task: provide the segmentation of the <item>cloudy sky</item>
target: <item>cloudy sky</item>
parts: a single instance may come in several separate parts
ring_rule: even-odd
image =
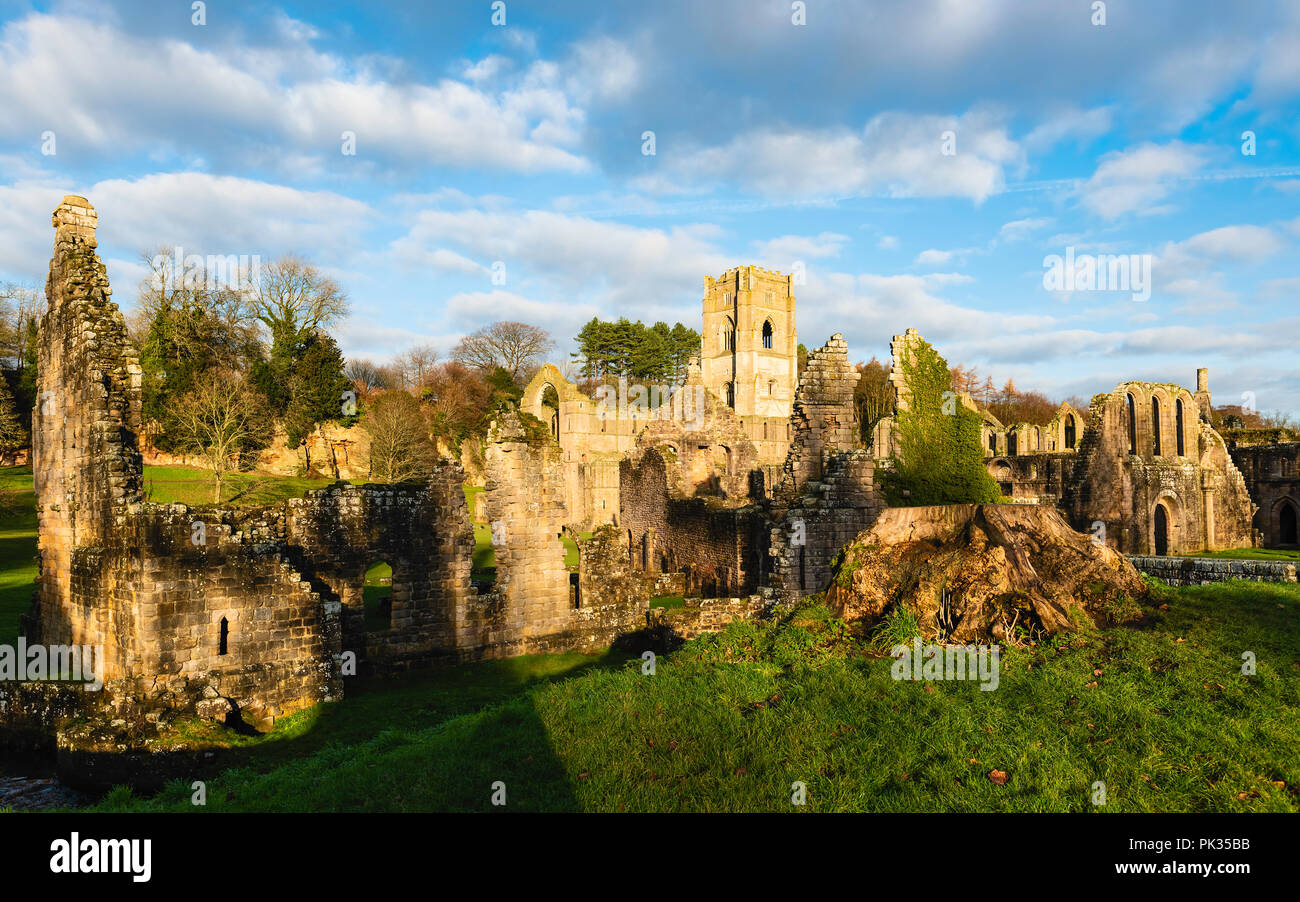
[[[811,347],[842,331],[855,358],[887,357],[890,335],[915,326],[951,360],[1057,397],[1095,394],[1128,377],[1193,384],[1195,367],[1208,365],[1217,402],[1234,403],[1251,391],[1260,410],[1300,411],[1300,2],[1110,0],[1101,25],[1092,0],[806,0],[802,26],[788,0],[661,0],[651,3],[507,0],[504,25],[494,25],[490,0],[401,5],[318,1],[281,6],[210,0],[199,17],[189,2],[0,3],[0,279],[42,285],[52,243],[49,215],[64,193],[84,193],[100,211],[100,248],[121,306],[132,307],[144,249],[179,244],[190,254],[308,255],[342,281],[354,310],[337,332],[346,354],[382,359],[419,340],[446,351],[460,335],[496,318],[522,319],[551,329],[565,359],[578,326],[592,317],[698,322],[704,277],[746,262],[806,275],[797,291],[799,340]],[[1148,255],[1151,296],[1135,301],[1132,291],[1047,290],[1044,258],[1072,253]]]

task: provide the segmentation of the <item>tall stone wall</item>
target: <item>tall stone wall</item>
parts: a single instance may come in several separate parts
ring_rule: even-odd
[[[1234,442],[1228,446],[1233,461],[1241,473],[1251,497],[1258,507],[1252,523],[1261,534],[1263,546],[1273,548],[1297,548],[1297,523],[1300,518],[1300,442],[1270,442],[1262,444],[1246,444]]]
[[[843,546],[872,525],[885,505],[875,483],[875,463],[871,452],[862,447],[853,395],[859,375],[848,361],[847,344],[838,332],[822,347],[809,353],[807,366],[799,384],[792,416],[794,439],[789,450],[769,538],[770,570],[766,590],[783,601],[824,590],[830,579],[833,561]]]
[[[837,332],[824,346],[809,352],[805,370],[800,378],[791,416],[792,440],[784,463],[778,497],[792,499],[799,497],[808,482],[820,479],[828,470],[832,457],[861,447],[858,416],[853,396],[860,375],[848,360],[847,343]]]
[[[130,629],[118,607],[103,608],[77,603],[73,596],[74,556],[78,549],[111,543],[120,532],[130,506],[140,503],[142,466],[136,437],[140,416],[140,367],[127,341],[124,320],[112,300],[105,267],[95,255],[97,214],[85,198],[69,194],[54,212],[55,245],[46,286],[48,306],[38,326],[38,379],[32,433],[41,571],[38,580],[37,625],[49,643],[103,644],[109,677],[121,672],[122,635]],[[93,562],[77,562],[78,571],[94,569]]]
[[[505,538],[499,544],[494,540],[497,570],[494,592],[502,598],[510,615],[507,627],[525,638],[563,631],[568,626],[570,589],[561,537],[567,520],[561,450],[550,434],[529,429],[516,412],[506,411],[492,424],[489,433],[486,461],[487,484],[486,491],[487,512],[495,536]]]

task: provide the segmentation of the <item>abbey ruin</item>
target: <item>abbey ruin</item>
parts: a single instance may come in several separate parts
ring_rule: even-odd
[[[873,525],[887,506],[877,482],[895,452],[889,419],[864,443],[853,398],[858,377],[839,334],[811,352],[800,375],[792,277],[746,265],[704,282],[702,346],[684,384],[654,398],[630,385],[604,397],[590,397],[548,365],[532,379],[517,410],[500,413],[488,432],[483,518],[492,524],[498,573],[490,588],[471,580],[474,541],[461,464],[444,459],[420,485],[337,484],[278,505],[233,509],[152,504],[142,491],[140,372],[96,250],[97,215],[86,198],[67,196],[54,213],[55,243],[39,340],[39,403],[34,413],[33,454],[39,517],[39,588],[24,631],[30,640],[103,646],[107,681],[137,709],[155,707],[219,718],[236,715],[263,730],[291,711],[340,697],[351,673],[548,651],[598,649],[658,622],[687,636],[827,588],[840,550]],[[1087,413],[1063,405],[1048,427],[984,420],[985,465],[1010,503],[1057,508],[1073,528],[1123,554],[1175,554],[1264,543],[1296,544],[1297,449],[1231,451],[1209,423],[1209,381],[1202,370],[1194,393],[1176,385],[1129,381],[1093,398]],[[361,597],[364,573],[377,560],[392,563],[392,599],[387,628],[367,630]],[[684,610],[651,612],[649,599],[669,591],[691,596]],[[913,329],[893,338],[895,362],[911,352],[921,338]],[[564,535],[579,544],[577,572],[564,566]],[[905,411],[909,400],[900,383],[896,407]]]

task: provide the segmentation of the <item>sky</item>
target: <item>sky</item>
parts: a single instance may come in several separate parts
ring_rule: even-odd
[[[382,361],[418,342],[447,353],[460,336],[496,319],[520,319],[550,330],[563,364],[579,327],[594,316],[699,325],[705,278],[747,263],[796,274],[798,339],[811,349],[842,332],[854,360],[888,359],[890,337],[914,326],[952,362],[1058,399],[1107,391],[1128,378],[1195,385],[1195,368],[1208,367],[1216,402],[1300,415],[1300,1],[1084,0],[709,0],[392,3],[79,2],[40,4],[0,1],[0,280],[43,286],[54,239],[49,216],[64,194],[84,194],[100,212],[99,248],[120,306],[131,310],[149,249],[172,245],[200,255],[307,256],[339,281],[351,299],[351,315],[334,330],[346,355]],[[1151,276],[1144,292],[1047,280],[1051,257],[1125,255]]]

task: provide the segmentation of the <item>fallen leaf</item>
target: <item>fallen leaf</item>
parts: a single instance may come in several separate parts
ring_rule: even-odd
[[[995,769],[994,769],[989,772],[988,777],[990,781],[997,785],[1002,785],[1007,782],[1008,776],[1005,772]]]
[[[937,690],[931,685],[927,684],[924,688],[927,693],[933,693]]]

